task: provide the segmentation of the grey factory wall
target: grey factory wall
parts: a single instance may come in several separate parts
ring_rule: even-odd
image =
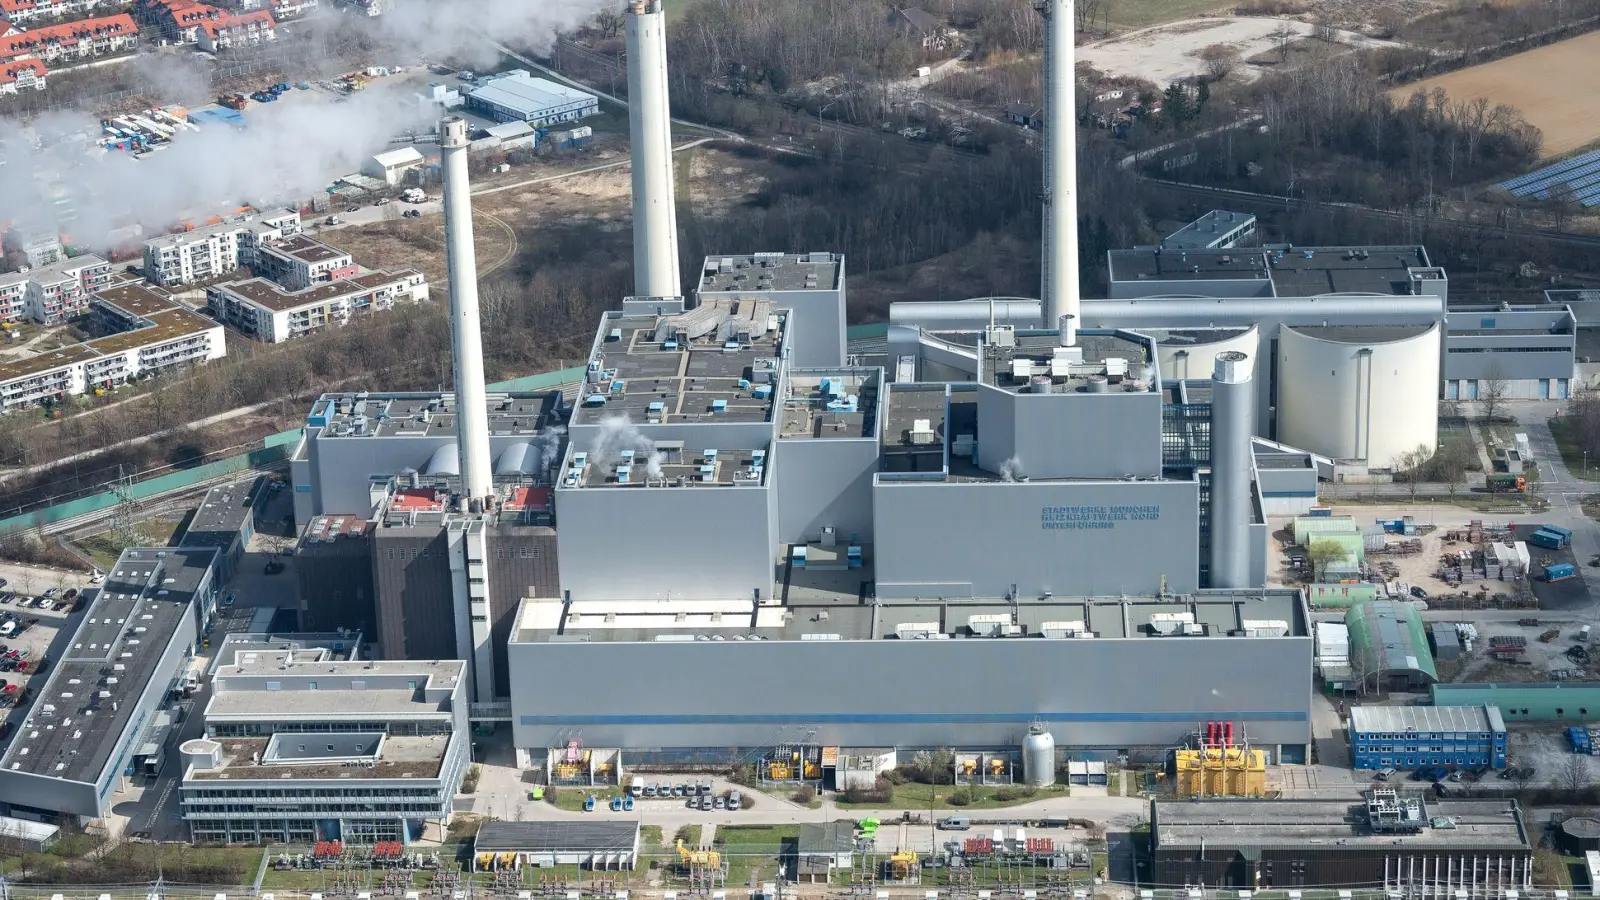
[[[797,439],[776,441],[772,471],[776,480],[779,520],[777,538],[778,542],[799,543],[816,540],[823,526],[832,525],[842,539],[871,542],[873,527],[872,496],[873,478],[878,466],[879,447],[874,437],[847,439]]]
[[[373,580],[372,541],[371,536],[352,536],[329,541],[302,541],[296,552],[295,570],[300,590],[299,627],[306,631],[331,631],[339,627],[357,628],[367,635],[377,635],[376,593]]]
[[[583,600],[682,597],[717,599],[767,597],[772,591],[776,542],[773,532],[771,483],[758,486],[557,488],[556,495],[560,571],[563,591]]]
[[[516,643],[512,645],[514,738],[518,748],[545,748],[580,730],[589,745],[641,748],[756,746],[799,740],[850,746],[1001,746],[1020,741],[1033,718],[1048,722],[1059,745],[1078,747],[1168,746],[1207,719],[1239,722],[1256,745],[1308,743],[1312,645],[1310,638],[1215,638],[955,639],[940,641],[801,641],[660,643],[598,642]],[[707,684],[718,686],[715,709],[702,703]]]
[[[495,692],[496,697],[507,697],[510,691],[506,647],[511,635],[520,601],[527,597],[559,597],[558,540],[554,529],[534,526],[514,526],[502,525],[490,531],[488,539],[490,591],[493,607],[492,640],[494,656]]]
[[[456,440],[453,435],[406,437],[322,437],[312,442],[313,511],[317,514],[351,514],[365,517],[371,515],[372,505],[369,493],[369,478],[376,475],[392,476],[407,468],[421,470],[435,450]]]
[[[1020,596],[1035,596],[1047,591],[1060,595],[1152,594],[1161,589],[1185,593],[1198,587],[1198,482],[897,482],[880,480],[874,489],[876,590],[882,597],[1002,597],[1015,585]]]
[[[1487,334],[1462,335],[1448,335],[1446,342],[1443,378],[1447,380],[1499,378],[1511,381],[1575,377],[1575,337],[1570,334],[1504,335]]]
[[[775,423],[770,419],[751,422],[735,422],[710,419],[702,421],[648,425],[630,418],[640,434],[650,441],[683,441],[685,452],[714,448],[726,450],[767,448],[775,434]],[[623,413],[612,413],[596,416],[589,409],[576,413],[568,431],[570,449],[593,453],[597,435],[604,420]],[[782,396],[781,388],[775,395]]]
[[[1161,399],[1159,393],[1063,394],[1017,394],[981,383],[977,388],[979,465],[987,471],[998,472],[1006,460],[1016,458],[1024,474],[1031,478],[1153,476],[1162,470]]]
[[[377,593],[377,633],[383,657],[390,659],[457,659],[453,590],[444,528],[378,528],[375,533],[373,556],[373,578]]]

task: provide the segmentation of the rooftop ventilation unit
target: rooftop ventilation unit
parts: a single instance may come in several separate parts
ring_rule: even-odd
[[[922,622],[902,623],[896,627],[896,637],[902,640],[914,640],[933,639],[943,635],[939,621]]]
[[[1087,634],[1086,623],[1082,620],[1075,620],[1071,621],[1052,621],[1041,623],[1040,632],[1044,637],[1056,639],[1080,637]]]
[[[1186,626],[1194,626],[1194,614],[1187,613],[1157,613],[1151,615],[1151,630],[1158,635],[1168,636],[1186,633]]]

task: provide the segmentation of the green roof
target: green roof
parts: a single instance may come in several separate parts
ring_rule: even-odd
[[[1392,601],[1366,601],[1355,604],[1346,614],[1345,621],[1349,629],[1350,653],[1353,662],[1358,661],[1367,673],[1410,670],[1424,674],[1432,681],[1438,681],[1438,676],[1423,623],[1418,610],[1409,603]]]

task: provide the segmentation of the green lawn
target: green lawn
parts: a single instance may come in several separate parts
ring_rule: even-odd
[[[779,857],[786,852],[786,844],[792,845],[798,838],[800,825],[777,825],[773,826],[736,826],[718,827],[714,838],[724,856],[727,869],[727,884],[732,885],[743,885],[758,877],[769,877],[776,872]]]
[[[1570,474],[1575,478],[1594,481],[1600,480],[1600,455],[1591,453],[1586,457],[1579,446],[1572,424],[1575,420],[1565,417],[1557,417],[1549,421],[1549,426],[1564,463]]]
[[[104,570],[109,570],[113,567],[121,552],[126,546],[167,546],[181,522],[177,519],[157,518],[136,523],[134,529],[136,533],[133,540],[127,540],[109,531],[93,535],[76,542],[78,546],[91,556],[96,566]]]
[[[894,786],[890,801],[883,803],[851,804],[839,796],[835,802],[841,807],[932,809],[952,812],[960,810],[1004,808],[1046,799],[1052,795],[1065,795],[1070,791],[1066,785],[1053,785],[1045,788],[1031,789],[1020,786],[999,787],[936,785],[908,783]],[[959,806],[948,802],[951,795],[957,791],[965,793],[969,791],[976,796],[971,802]]]
[[[1438,431],[1439,443],[1437,454],[1449,458],[1459,458],[1467,472],[1482,472],[1482,466],[1477,447],[1468,428],[1463,424],[1441,424]]]
[[[656,847],[663,846],[663,830],[661,825],[643,825],[641,828],[641,843],[642,847]]]
[[[1107,18],[1112,27],[1122,30],[1131,30],[1195,17],[1203,13],[1217,11],[1225,6],[1214,0],[1121,0],[1110,6]],[[1234,4],[1226,4],[1230,10]]]
[[[586,798],[592,796],[596,798],[596,813],[609,813],[609,802],[612,797],[624,796],[624,790],[618,786],[576,787],[560,786],[546,789],[547,803],[553,793],[555,797],[554,805],[563,810],[578,811],[582,809]]]

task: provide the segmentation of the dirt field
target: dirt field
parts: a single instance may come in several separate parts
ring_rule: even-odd
[[[1181,21],[1130,33],[1081,47],[1078,51],[1079,60],[1106,74],[1142,78],[1162,86],[1206,73],[1206,67],[1199,54],[1214,43],[1236,47],[1243,58],[1253,57],[1275,48],[1278,42],[1276,32],[1285,24],[1302,38],[1312,34],[1313,25],[1307,22],[1271,17],[1237,17]],[[1340,43],[1343,48],[1389,46],[1394,44],[1349,31],[1339,31]],[[1248,66],[1239,68],[1237,77],[1253,80],[1261,75],[1260,69]]]
[[[1545,157],[1557,156],[1600,139],[1600,91],[1568,90],[1564,87],[1593,83],[1594,60],[1600,53],[1600,31],[1591,33],[1510,57],[1397,88],[1390,96],[1402,102],[1419,88],[1429,92],[1436,86],[1444,88],[1452,100],[1470,100],[1482,97],[1517,108],[1529,122],[1543,130]]]

